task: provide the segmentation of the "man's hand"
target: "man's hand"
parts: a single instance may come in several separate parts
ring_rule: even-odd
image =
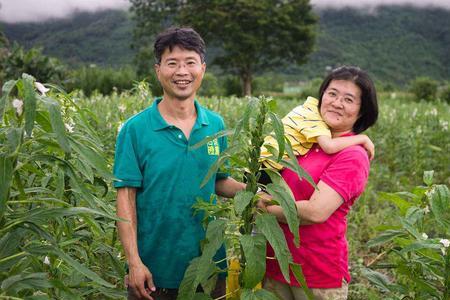
[[[132,290],[139,299],[147,299],[152,300],[154,299],[150,296],[151,292],[156,291],[153,281],[152,275],[148,268],[142,263],[129,267],[128,283],[128,287],[132,289]]]

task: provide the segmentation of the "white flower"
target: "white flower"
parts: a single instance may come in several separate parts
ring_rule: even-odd
[[[428,235],[426,233],[422,233],[422,238],[426,240],[427,238],[428,240]]]
[[[440,243],[443,244],[444,247],[447,248],[450,246],[450,240],[446,239],[440,239]]]
[[[12,105],[16,110],[18,116],[22,115],[23,111],[23,101],[19,99],[15,99],[12,101]]]
[[[48,256],[45,256],[43,263],[47,265],[50,265],[50,260]]]
[[[118,107],[118,108],[121,113],[124,113],[126,109],[126,106],[122,104]]]
[[[42,96],[46,96],[44,95],[51,89],[46,88],[42,83],[36,82],[35,81],[35,86],[37,89],[42,95]]]
[[[120,123],[117,130],[119,133],[123,125],[123,123]]]
[[[121,256],[121,254],[120,251],[117,255],[117,259],[118,257],[120,260]]]
[[[429,205],[425,206],[424,210],[423,210],[425,214],[428,214],[430,211],[429,207],[427,206]]]
[[[69,133],[73,133],[74,131],[74,124],[71,124],[65,123],[65,127],[68,131]]]

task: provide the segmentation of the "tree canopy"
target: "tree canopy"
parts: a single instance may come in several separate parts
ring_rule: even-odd
[[[286,64],[301,64],[305,62],[307,56],[313,49],[317,19],[313,12],[308,0],[214,0],[210,1],[194,0],[179,1],[175,0],[168,1],[130,0],[136,24],[135,35],[136,40],[135,45],[142,45],[149,44],[149,40],[162,29],[172,25],[190,26],[200,33],[210,47],[215,46],[221,49],[212,62],[220,66],[222,70],[239,76],[243,85],[244,94],[251,95],[251,85],[253,76],[256,72],[268,71]]]

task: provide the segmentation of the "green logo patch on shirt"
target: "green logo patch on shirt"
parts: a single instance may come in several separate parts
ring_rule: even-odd
[[[219,145],[218,142],[217,138],[207,143],[208,155],[219,155],[220,153]]]

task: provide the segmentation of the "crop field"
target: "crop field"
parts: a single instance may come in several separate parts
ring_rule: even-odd
[[[133,90],[107,96],[96,94],[87,97],[78,92],[68,94],[54,86],[46,85],[49,89],[44,94],[36,89],[33,78],[25,76],[15,82],[6,82],[0,104],[0,285],[0,299],[117,299],[125,296],[124,289],[125,262],[115,227],[115,192],[111,184],[115,141],[118,130],[125,120],[152,103],[152,94],[145,83],[136,84]],[[447,189],[450,184],[450,104],[438,101],[413,101],[409,93],[390,93],[379,94],[380,115],[377,124],[366,132],[375,144],[376,153],[371,165],[369,181],[364,193],[355,204],[348,218],[349,257],[352,277],[348,299],[407,299],[449,299],[450,291],[450,230],[450,202]],[[200,102],[223,116],[229,129],[233,129],[245,110],[249,99],[233,97],[199,97]],[[278,116],[282,116],[305,99],[276,100]],[[233,177],[241,181],[241,172],[232,172]]]

